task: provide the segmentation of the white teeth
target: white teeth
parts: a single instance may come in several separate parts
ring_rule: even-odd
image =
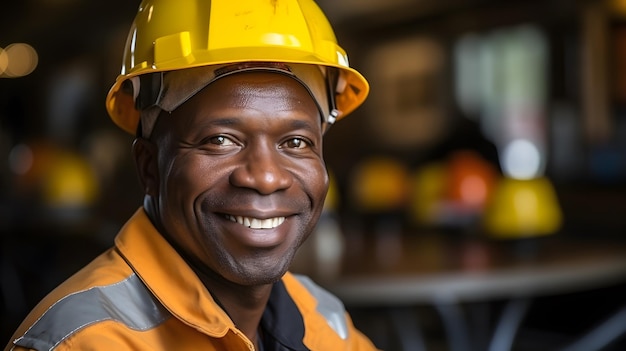
[[[239,216],[226,215],[226,218],[233,222],[235,222],[250,228],[255,229],[269,229],[277,227],[285,221],[285,217],[277,217],[265,219],[261,219]]]
[[[265,222],[263,221],[258,219],[254,219],[254,218],[250,220],[250,224],[249,227],[254,228],[262,228],[262,222]]]

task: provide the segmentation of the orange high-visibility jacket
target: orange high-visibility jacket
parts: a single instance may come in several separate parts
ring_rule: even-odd
[[[115,240],[115,245],[54,290],[35,307],[18,329],[5,350],[204,350],[254,350],[253,344],[233,323],[224,310],[220,308],[196,275],[181,257],[154,228],[143,209],[139,209],[121,230]],[[288,273],[273,287],[271,297],[262,319],[263,332],[272,336],[274,350],[375,350],[373,344],[355,328],[339,300],[304,276],[298,276]]]

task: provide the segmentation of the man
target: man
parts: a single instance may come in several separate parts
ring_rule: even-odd
[[[363,102],[369,89],[366,80],[349,66],[322,11],[310,0],[183,0],[144,0],[129,33],[122,71],[107,98],[107,107],[112,120],[123,129],[138,136],[132,146],[141,185],[145,192],[144,204],[121,229],[114,246],[51,293],[30,314],[16,332],[7,349],[71,350],[374,350],[372,343],[354,328],[340,301],[305,277],[292,275],[287,270],[298,248],[314,228],[321,211],[329,182],[322,155],[322,136],[334,121],[343,117]]]

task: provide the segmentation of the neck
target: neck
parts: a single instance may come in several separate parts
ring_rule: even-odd
[[[166,231],[161,227],[159,222],[152,220],[153,224],[179,253],[185,260],[198,276],[216,301],[228,315],[231,319],[236,327],[246,335],[258,349],[258,342],[257,338],[259,326],[261,319],[269,298],[273,284],[253,285],[239,285],[225,279],[211,270],[204,269],[202,264],[197,264],[166,235]],[[156,218],[157,209],[154,202],[148,195],[144,200],[144,208],[151,219]]]

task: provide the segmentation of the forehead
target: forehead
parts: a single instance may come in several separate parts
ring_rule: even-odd
[[[255,108],[255,103],[261,103],[265,100],[272,100],[276,103],[281,104],[281,102],[295,109],[299,106],[306,108],[317,105],[315,99],[303,84],[290,76],[281,73],[259,72],[243,72],[219,79],[206,87],[196,94],[201,102],[217,104],[232,104],[241,107]]]
[[[321,126],[322,121],[321,114],[314,99],[302,83],[284,74],[264,72],[243,72],[221,78],[205,87],[172,112],[169,118],[171,122],[185,128],[192,128],[213,118],[240,118],[255,116],[271,116],[273,120],[280,121],[292,119],[308,120],[311,124]]]

